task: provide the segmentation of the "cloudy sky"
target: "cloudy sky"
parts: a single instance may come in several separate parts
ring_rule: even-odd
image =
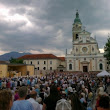
[[[107,40],[108,34],[109,32],[110,34],[110,0],[98,0],[0,0],[0,55],[11,51],[24,52],[30,52],[35,54],[38,53],[51,53],[60,56],[64,55],[67,47],[69,53],[72,47],[72,25],[74,21],[76,11],[78,8],[80,18],[83,24],[86,28],[86,30],[90,32],[92,37],[96,36],[97,41],[100,49],[104,49],[103,48]]]

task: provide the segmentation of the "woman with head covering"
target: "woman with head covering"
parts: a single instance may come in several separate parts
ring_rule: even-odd
[[[50,88],[50,95],[46,98],[45,99],[43,102],[43,110],[55,110],[56,104],[57,102],[60,98],[57,88],[55,85],[52,85]]]

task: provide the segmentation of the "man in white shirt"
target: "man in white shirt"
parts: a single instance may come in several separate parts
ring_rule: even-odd
[[[41,110],[39,103],[37,101],[36,102],[37,92],[33,90],[30,94],[30,97],[27,101],[31,102],[33,106],[34,110]]]

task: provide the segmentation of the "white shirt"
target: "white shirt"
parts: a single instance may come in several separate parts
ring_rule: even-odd
[[[40,104],[40,109],[42,110],[43,106],[44,105]]]
[[[30,101],[28,102],[32,103],[32,105],[34,109],[35,110],[41,110],[40,106],[41,105],[32,98],[30,98],[26,101]]]

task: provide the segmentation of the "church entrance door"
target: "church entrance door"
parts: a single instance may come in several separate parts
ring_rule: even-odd
[[[83,72],[88,72],[88,66],[83,66]]]

